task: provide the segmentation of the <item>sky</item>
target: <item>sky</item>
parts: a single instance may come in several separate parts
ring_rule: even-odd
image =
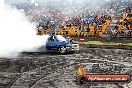
[[[88,2],[92,1],[93,3],[93,0],[7,0],[3,0],[6,2],[13,3],[17,3],[28,2],[26,3],[30,2],[34,3],[35,2],[46,2],[51,1],[49,2],[54,1],[62,1],[71,3],[72,2],[79,2],[77,3],[86,2],[84,1]],[[94,0],[95,1],[111,1],[109,0]]]

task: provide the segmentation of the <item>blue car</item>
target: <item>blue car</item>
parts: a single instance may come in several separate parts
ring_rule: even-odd
[[[79,50],[79,44],[72,42],[68,41],[63,37],[59,35],[53,35],[49,36],[49,37],[46,43],[46,49],[48,50],[52,50],[59,51],[59,53],[63,54],[68,52],[75,51]]]

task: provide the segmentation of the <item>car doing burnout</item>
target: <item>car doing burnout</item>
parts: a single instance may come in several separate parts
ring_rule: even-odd
[[[77,43],[68,41],[63,37],[59,35],[53,35],[49,36],[49,37],[46,43],[46,49],[51,50],[55,50],[60,52],[58,53],[63,53],[61,54],[69,52],[74,52],[79,50],[79,44]]]

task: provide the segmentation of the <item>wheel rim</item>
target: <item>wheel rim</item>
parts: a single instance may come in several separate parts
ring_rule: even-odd
[[[65,53],[66,52],[66,48],[63,46],[62,45],[59,49],[60,53]]]

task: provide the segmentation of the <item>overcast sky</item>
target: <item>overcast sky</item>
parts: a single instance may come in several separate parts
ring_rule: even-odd
[[[22,3],[26,2],[24,3],[37,2],[46,2],[51,1],[49,2],[54,1],[58,1],[71,2],[79,2],[77,3],[86,2],[95,1],[93,2],[98,1],[110,1],[108,0],[5,0],[5,2],[12,3]]]

